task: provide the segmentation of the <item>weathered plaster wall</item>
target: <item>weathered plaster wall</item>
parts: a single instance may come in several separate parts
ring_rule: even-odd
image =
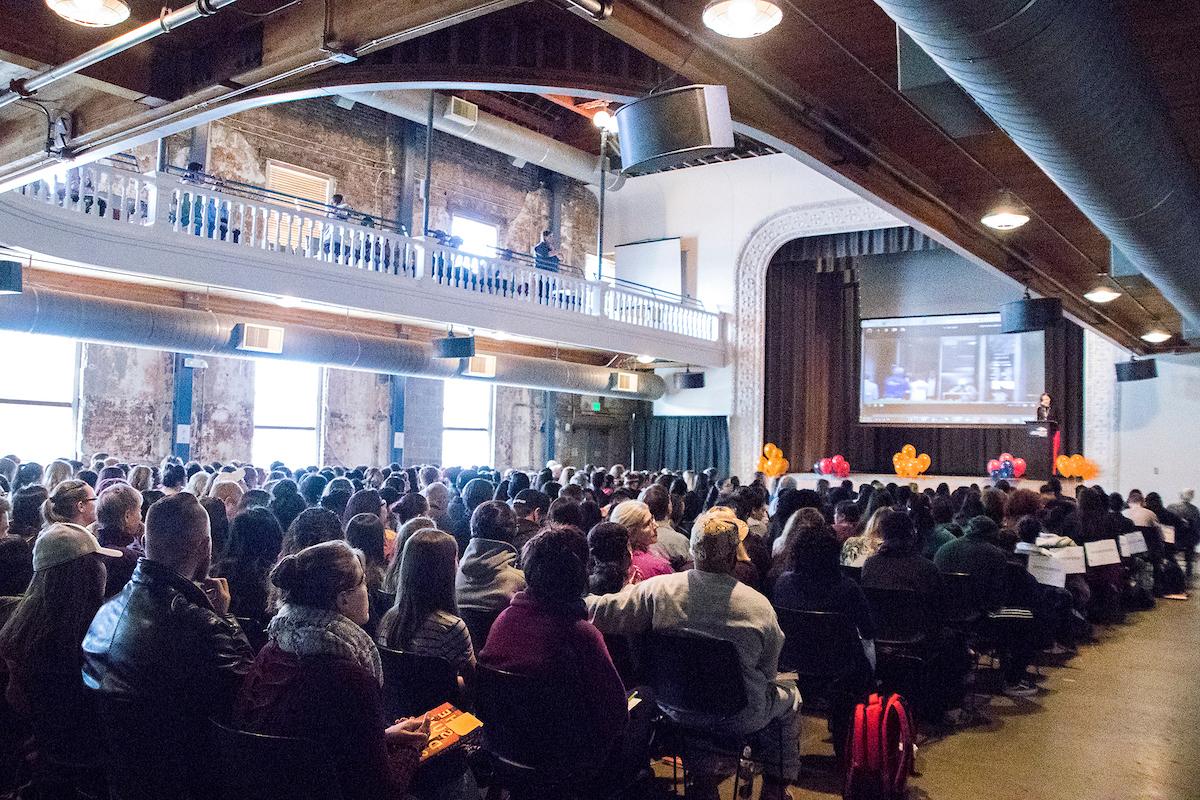
[[[405,382],[405,415],[404,459],[405,465],[424,464],[441,464],[442,446],[443,381],[435,379],[408,377]]]
[[[208,355],[203,359],[209,364],[207,368],[193,372],[192,458],[204,462],[238,460],[249,460],[254,423],[254,362],[246,359],[225,358]]]
[[[324,399],[321,453],[325,464],[349,466],[386,464],[391,461],[390,414],[391,396],[389,377],[366,372],[330,368],[325,371]]]
[[[82,346],[79,413],[82,453],[107,452],[118,458],[131,461],[157,460],[170,450],[173,391],[173,365],[170,353],[144,349],[87,343]]]
[[[504,467],[525,468],[525,469],[544,466],[545,435],[544,430],[545,391],[514,387],[496,386],[494,409],[494,464]]]

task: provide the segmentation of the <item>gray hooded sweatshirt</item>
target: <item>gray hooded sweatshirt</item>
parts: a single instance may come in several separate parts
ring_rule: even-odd
[[[472,538],[463,552],[455,582],[456,598],[459,607],[489,611],[499,611],[506,607],[515,593],[527,588],[523,572],[516,568],[517,552],[514,546],[506,542],[481,538]]]

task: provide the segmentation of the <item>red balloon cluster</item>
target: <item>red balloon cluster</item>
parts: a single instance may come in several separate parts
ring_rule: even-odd
[[[1005,452],[998,457],[988,461],[986,467],[988,475],[994,479],[1019,479],[1025,474],[1027,466],[1026,461],[1009,453]]]
[[[850,464],[841,454],[830,457],[826,457],[822,459],[814,464],[814,472],[823,475],[832,475],[841,478],[846,478],[850,473]]]

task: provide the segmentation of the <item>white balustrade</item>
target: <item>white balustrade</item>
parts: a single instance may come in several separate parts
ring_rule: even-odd
[[[430,241],[278,204],[268,203],[218,191],[211,185],[193,183],[168,176],[150,176],[93,164],[70,169],[48,180],[26,185],[17,192],[32,200],[79,214],[122,224],[136,224],[233,247],[283,253],[315,261],[428,281],[451,290],[502,298],[507,302],[537,306],[587,317],[602,317],[621,323],[707,341],[720,340],[720,315],[627,288],[622,288],[560,272],[552,272],[518,260],[477,255]]]

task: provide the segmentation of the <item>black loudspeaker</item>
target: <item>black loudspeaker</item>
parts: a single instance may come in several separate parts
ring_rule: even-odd
[[[726,86],[692,85],[651,95],[624,106],[615,113],[619,131],[622,171],[645,172],[728,151],[735,147]]]
[[[1142,359],[1116,363],[1115,368],[1117,382],[1127,382],[1152,379],[1157,377],[1156,359]]]
[[[1002,333],[1017,333],[1029,331],[1043,330],[1062,317],[1061,301],[1056,298],[1044,298],[1036,299],[1026,298],[1005,304],[1000,308]]]
[[[445,338],[436,339],[432,342],[435,357],[453,359],[472,358],[475,354],[475,336],[450,336]]]
[[[674,373],[674,382],[675,388],[679,390],[705,388],[705,374],[701,372]]]

